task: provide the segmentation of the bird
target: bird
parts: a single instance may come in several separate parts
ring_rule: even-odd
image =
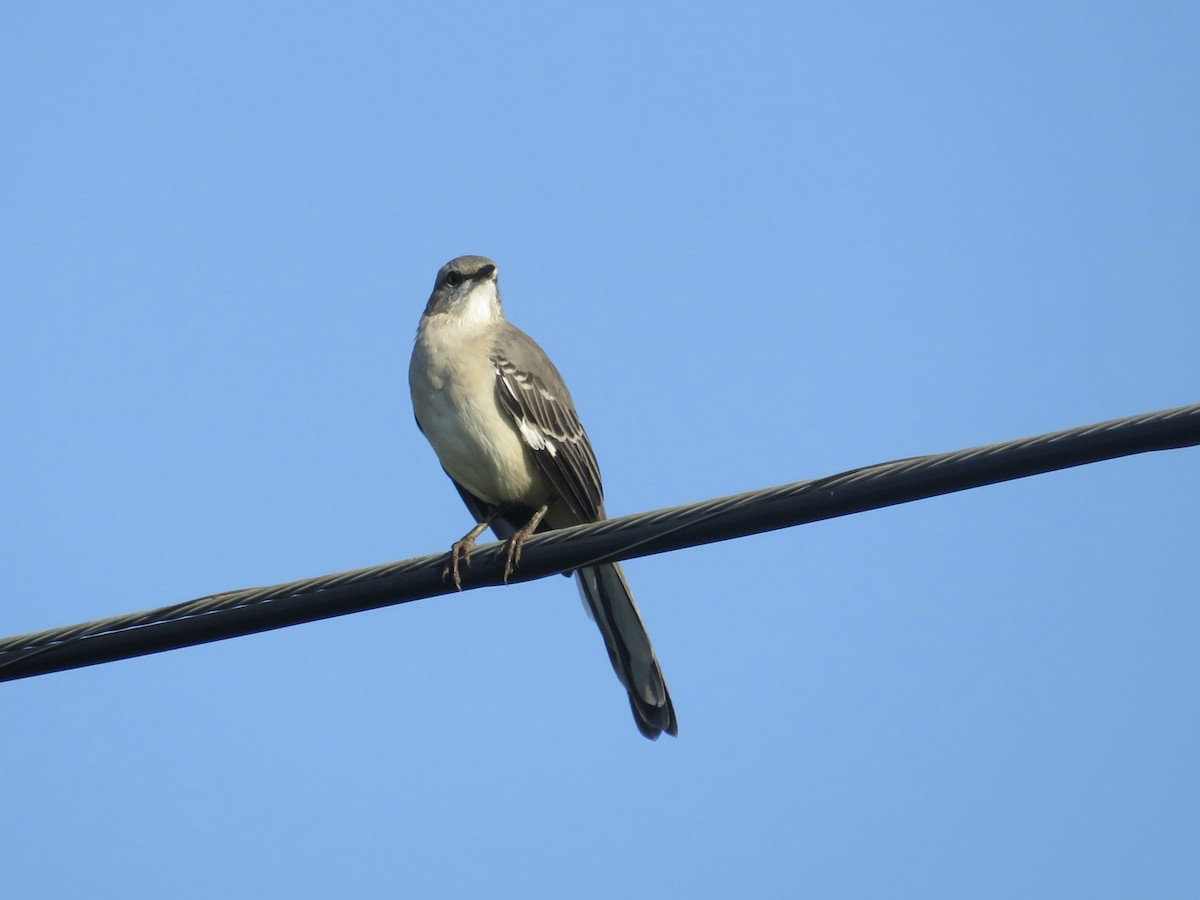
[[[468,566],[475,541],[489,526],[506,544],[505,582],[520,563],[523,543],[532,533],[605,520],[602,482],[595,455],[563,378],[539,344],[505,319],[495,261],[469,254],[452,259],[441,268],[419,323],[409,368],[409,385],[416,422],[475,520],[475,527],[453,544],[444,574],[461,590],[462,565]],[[584,566],[573,572],[585,605],[601,632],[612,667],[626,690],[640,734],[654,741],[663,733],[678,735],[678,725],[670,693],[649,637],[620,565],[612,562]]]

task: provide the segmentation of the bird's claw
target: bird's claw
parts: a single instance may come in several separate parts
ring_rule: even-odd
[[[504,583],[507,584],[510,576],[515,570],[520,562],[525,536],[519,533],[512,536],[506,543],[506,563],[503,578]]]
[[[534,534],[555,498],[551,497],[532,516],[525,526],[513,534],[506,542],[506,563],[503,579],[505,585],[520,562],[524,543],[530,536]]]
[[[470,554],[476,542],[474,538],[463,538],[455,543],[451,549],[451,558],[444,567],[442,575],[444,581],[448,577],[452,577],[456,589],[461,590],[460,562],[464,562],[469,569],[471,565]]]

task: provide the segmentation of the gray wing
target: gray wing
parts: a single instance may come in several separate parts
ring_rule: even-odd
[[[496,391],[501,407],[511,415],[534,460],[553,485],[557,496],[570,507],[581,522],[597,521],[604,517],[601,479],[594,453],[565,384],[551,361],[534,341],[514,326],[504,323],[492,346],[492,360],[497,374]]]
[[[604,518],[601,479],[594,453],[561,376],[540,347],[526,335],[506,322],[493,343],[492,360],[497,373],[496,392],[500,405],[511,417],[536,463],[553,485],[556,493],[583,523]],[[575,573],[586,605],[600,629],[614,669],[627,691],[637,727],[645,737],[656,740],[663,731],[675,736],[679,731],[671,697],[649,638],[620,567],[613,563],[582,568]],[[476,512],[471,496],[460,488],[469,508]]]

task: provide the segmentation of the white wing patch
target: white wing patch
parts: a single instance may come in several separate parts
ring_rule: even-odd
[[[549,453],[551,457],[556,457],[559,449],[555,441],[547,437],[538,425],[525,418],[520,418],[516,423],[519,431],[526,444],[533,450],[544,450]],[[550,392],[531,383],[526,373],[518,372],[513,372],[514,378],[504,378],[502,368],[496,367],[497,375],[501,376],[499,382],[509,394],[513,396],[512,384],[513,380],[522,391],[532,391],[536,389],[541,396],[547,400],[553,402],[555,398]]]
[[[557,444],[545,435],[543,431],[534,424],[525,419],[521,419],[517,423],[518,429],[527,445],[534,450],[546,450],[553,458],[558,452]]]
[[[565,387],[560,384],[561,379],[537,346],[520,332],[511,328],[515,349],[527,353],[535,366],[541,361],[546,370],[542,378],[516,365],[499,350],[495,350],[491,358],[497,377],[497,401],[510,417],[518,438],[529,449],[535,462],[553,485],[556,493],[584,521],[593,521],[603,516],[602,487],[594,455]],[[547,384],[547,380],[555,382],[554,386]]]

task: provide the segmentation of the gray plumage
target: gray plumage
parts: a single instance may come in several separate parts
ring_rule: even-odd
[[[417,421],[480,527],[454,546],[452,560],[457,580],[459,558],[469,562],[469,550],[485,522],[500,536],[509,541],[510,566],[519,560],[522,531],[542,512],[537,531],[605,519],[602,484],[595,456],[565,383],[549,358],[533,340],[504,319],[492,260],[468,255],[449,262],[439,272],[418,331],[408,377]],[[636,724],[643,735],[655,740],[662,732],[677,735],[677,722],[666,682],[620,566],[614,563],[581,568],[574,574],[587,607],[602,633],[612,666],[628,693]]]

